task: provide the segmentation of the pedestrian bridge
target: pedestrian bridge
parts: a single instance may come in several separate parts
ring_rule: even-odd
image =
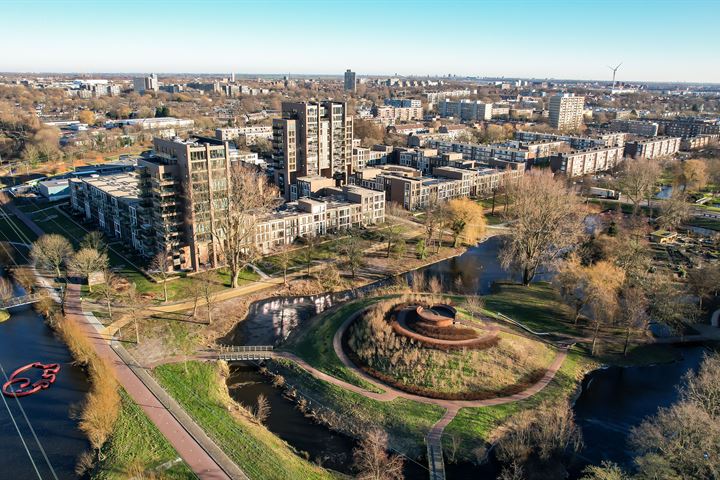
[[[225,345],[220,345],[219,349],[214,352],[218,360],[233,361],[256,361],[272,359],[274,357],[273,346],[247,346]]]
[[[32,304],[47,296],[47,292],[40,292],[31,294],[13,297],[6,300],[0,300],[0,308],[5,309],[27,305]]]

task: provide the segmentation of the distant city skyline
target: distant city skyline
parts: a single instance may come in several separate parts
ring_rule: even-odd
[[[616,79],[620,82],[639,81],[720,83],[720,66],[715,61],[717,44],[710,39],[720,13],[720,2],[712,0],[596,1],[528,0],[489,1],[451,0],[445,2],[398,0],[390,3],[377,0],[335,2],[328,0],[293,1],[289,0],[248,1],[210,0],[201,3],[185,0],[145,2],[128,0],[120,4],[79,0],[0,0],[4,20],[0,40],[4,46],[0,72],[110,73],[240,73],[341,75],[348,68],[362,75],[445,76],[452,73],[459,76],[545,78],[610,81],[613,75],[608,66],[623,62]]]

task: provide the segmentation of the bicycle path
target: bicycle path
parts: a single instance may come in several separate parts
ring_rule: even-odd
[[[129,355],[123,358],[124,348],[113,348],[107,338],[97,330],[103,326],[82,312],[80,301],[80,286],[76,284],[69,284],[67,293],[65,310],[66,316],[77,321],[99,356],[107,361],[113,369],[119,382],[131,398],[136,402],[172,445],[180,456],[201,480],[247,479],[248,477],[220,449],[184,411],[150,376],[141,366],[134,365]]]

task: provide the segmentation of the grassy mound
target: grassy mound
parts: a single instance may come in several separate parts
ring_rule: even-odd
[[[482,350],[455,350],[445,351],[431,348],[412,339],[396,334],[387,320],[387,313],[404,300],[386,300],[373,306],[352,325],[347,334],[346,345],[352,358],[369,373],[394,386],[409,392],[436,398],[461,399],[482,399],[513,394],[523,390],[540,379],[555,356],[555,351],[544,343],[512,333],[500,332],[498,345]]]

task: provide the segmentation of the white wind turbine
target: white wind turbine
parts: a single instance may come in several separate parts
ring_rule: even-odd
[[[612,70],[613,73],[612,78],[612,89],[616,88],[615,87],[616,81],[616,75],[617,71],[620,67],[622,64],[622,62],[620,62],[617,66],[613,67],[612,66],[608,66],[609,69]]]

